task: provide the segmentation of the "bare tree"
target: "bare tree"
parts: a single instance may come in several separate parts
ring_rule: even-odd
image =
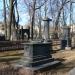
[[[17,6],[17,0],[14,0],[14,7],[12,17],[12,33],[13,39],[11,40],[17,40],[19,36],[17,35],[19,35],[18,32],[19,28],[18,30],[19,17],[19,14]],[[16,19],[15,12],[17,12],[17,17]],[[16,11],[15,9],[16,7]]]
[[[14,39],[12,40],[17,40],[17,35],[16,31],[18,28],[19,18],[19,13],[17,7],[17,0],[9,0],[9,18],[8,16],[9,21],[7,27],[7,40],[10,40],[12,38]],[[17,18],[16,20],[15,12],[17,12]],[[15,9],[16,7],[16,11]],[[15,38],[13,38],[13,37],[14,37]],[[17,29],[16,29],[16,28],[17,28]]]
[[[65,5],[71,1],[68,0],[64,0],[62,4],[57,6],[59,7],[58,11],[55,23],[55,29],[54,34],[55,32],[55,37],[58,38],[58,25],[61,13],[64,6]],[[60,3],[58,2],[57,2],[58,4]]]
[[[42,1],[38,0],[32,0],[31,4],[30,2],[29,4],[30,0],[28,3],[26,0],[24,0],[26,5],[27,5],[28,9],[31,9],[29,11],[31,18],[31,38],[33,41],[33,28],[35,24],[35,16],[36,10],[40,9],[48,0],[42,2]],[[40,3],[42,4],[38,6],[37,1],[39,1],[43,3]]]
[[[5,40],[7,37],[7,28],[6,17],[6,2],[7,1],[3,0],[4,12],[4,24],[5,36]]]
[[[7,30],[7,40],[10,40],[11,36],[11,28],[12,20],[13,8],[13,4],[14,0],[9,0],[10,7],[9,10],[9,22]]]

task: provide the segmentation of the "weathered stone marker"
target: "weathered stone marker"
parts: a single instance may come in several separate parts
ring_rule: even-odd
[[[48,43],[49,37],[49,21],[48,17],[45,21],[44,19],[45,23],[45,29],[44,33],[45,31],[44,37],[45,35],[45,42],[33,41],[32,41],[28,43],[23,43],[24,47],[24,55],[20,61],[18,61],[18,67],[21,67],[19,71],[21,73],[23,70],[24,74],[29,75],[35,75],[35,72],[46,68],[57,64],[60,62],[53,59],[55,58],[52,58],[51,52],[52,50],[52,42],[49,41]]]
[[[49,65],[49,63],[53,60],[51,55],[50,54],[50,50],[52,50],[52,48],[51,43],[44,43],[32,42],[34,43],[30,42],[32,43],[27,43],[25,44],[24,42],[24,54],[22,62],[23,65],[24,63],[25,67],[29,67],[35,70],[37,70],[43,68],[44,68],[44,64]]]
[[[65,26],[64,28],[63,26],[63,36],[61,42],[61,49],[66,49],[67,50],[71,49],[71,42],[70,31],[70,27],[69,26]]]
[[[50,40],[49,35],[49,22],[53,20],[51,19],[50,19],[47,17],[45,17],[43,21],[44,21],[44,37],[45,41],[49,41]]]
[[[52,46],[51,42],[37,43],[39,42],[33,42],[29,43],[25,43],[23,44],[24,46],[24,55],[20,61],[18,61],[16,66],[15,67],[19,68],[19,72],[20,72],[24,71],[26,75],[35,75],[35,72],[37,72],[43,69],[47,69],[45,68],[50,67],[52,66],[61,63],[59,61],[55,60],[54,61],[54,57],[53,59],[51,54]]]

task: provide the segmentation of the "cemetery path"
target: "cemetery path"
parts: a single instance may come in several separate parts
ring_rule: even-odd
[[[67,51],[58,51],[58,52],[53,54],[53,58],[55,58],[61,61],[62,63],[63,64],[59,66],[52,70],[52,71],[58,73],[55,75],[68,75],[69,71],[73,69],[74,67],[75,69],[75,50],[71,50]]]

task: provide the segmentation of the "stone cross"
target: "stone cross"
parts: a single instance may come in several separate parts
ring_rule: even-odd
[[[43,21],[44,21],[44,40],[49,40],[49,22],[52,21],[52,20],[47,17],[45,17]]]

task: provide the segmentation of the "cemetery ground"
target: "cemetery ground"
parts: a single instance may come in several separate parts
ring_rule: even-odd
[[[60,65],[57,65],[51,68],[48,68],[50,69],[45,71],[39,72],[35,75],[68,75],[68,72],[74,68],[75,68],[75,49],[69,50],[61,50],[60,47],[60,42],[58,41],[54,41],[56,42],[52,42],[54,43],[53,46],[53,52],[52,57],[56,59],[57,60],[58,60],[62,62]],[[14,71],[11,67],[12,64],[13,66],[13,62],[16,60],[22,59],[21,58],[23,55],[23,50],[13,50],[15,51],[9,50],[11,51],[4,51],[0,52],[0,75],[17,75],[16,72],[17,71]]]
[[[36,75],[68,75],[68,72],[74,68],[75,68],[75,49],[72,49],[72,50],[59,50],[60,47],[59,46],[55,46],[53,48],[54,49],[54,53],[52,55],[53,58],[55,58],[56,60],[58,60],[62,62],[62,64],[53,67],[55,67],[49,68],[49,70],[45,70],[37,73]],[[16,60],[20,59],[22,56],[23,55],[23,51],[21,50],[21,51],[19,50],[19,51],[4,51],[4,52],[0,52],[0,71],[5,72],[4,74],[3,74],[0,72],[0,75],[10,75],[11,73],[15,73],[10,71],[10,74],[9,74],[9,72],[5,72],[5,70],[4,69],[7,69],[6,71],[9,71],[8,68],[11,68],[11,65],[13,65],[13,63]],[[18,75],[16,73],[11,75]],[[8,73],[6,74],[6,73]]]

